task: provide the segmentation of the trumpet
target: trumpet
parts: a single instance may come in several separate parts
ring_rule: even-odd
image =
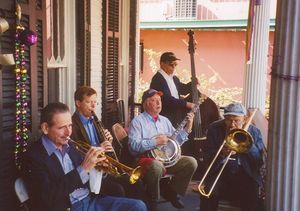
[[[239,153],[244,153],[248,151],[252,146],[253,142],[253,139],[250,133],[248,132],[247,131],[254,116],[257,110],[258,109],[255,109],[249,118],[243,129],[239,129],[237,128],[230,130],[228,134],[220,147],[217,152],[215,156],[211,162],[207,170],[201,180],[198,186],[198,189],[201,195],[202,195],[209,198],[212,193],[212,192],[224,169],[231,157],[234,152]],[[231,150],[225,160],[210,189],[207,193],[205,187],[204,181],[220,153],[225,146]]]
[[[108,168],[103,169],[100,165],[96,165],[96,169],[100,171],[102,169],[109,174],[113,175],[118,177],[124,174],[126,174],[129,176],[129,180],[130,184],[133,184],[137,182],[141,175],[141,167],[139,166],[135,168],[134,169],[123,164],[111,157],[107,155],[104,152],[99,156],[104,157],[108,160],[109,164]],[[78,151],[84,155],[86,154],[91,147],[92,146],[87,143],[82,141],[75,141],[69,138],[68,141],[72,143]],[[121,171],[122,173],[119,172]]]

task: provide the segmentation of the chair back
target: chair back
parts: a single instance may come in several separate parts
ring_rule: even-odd
[[[125,113],[124,100],[122,99],[117,99],[116,103],[117,103],[118,117],[118,121],[124,128],[125,124]]]
[[[21,206],[19,207],[22,207],[27,211],[29,210],[26,204],[25,203],[29,198],[29,197],[24,181],[21,177],[20,177],[16,179],[14,186],[16,194],[18,198],[21,203]]]
[[[123,140],[127,137],[127,133],[123,127],[120,123],[115,123],[112,127],[112,132],[114,136],[118,142],[122,142],[122,140]]]
[[[129,150],[128,141],[128,135],[126,131],[120,123],[115,123],[112,127],[112,133],[115,139],[119,144],[117,145],[121,146],[120,150],[118,150],[119,154],[118,155],[120,161],[126,165],[130,166],[131,167],[136,167],[136,157],[131,154]]]

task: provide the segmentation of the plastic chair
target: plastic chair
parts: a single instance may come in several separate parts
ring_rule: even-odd
[[[115,140],[116,144],[114,144],[115,151],[117,152],[119,160],[123,163],[132,167],[134,167],[131,165],[134,165],[136,158],[129,152],[128,143],[128,135],[126,131],[123,126],[119,123],[115,123],[112,127],[112,134],[114,137],[114,142]]]
[[[127,132],[126,131],[122,125],[123,124],[117,123],[115,123],[112,127],[112,132],[114,136],[118,142],[122,142],[127,136]]]
[[[29,196],[24,182],[22,178],[20,177],[16,179],[14,186],[16,194],[21,204],[20,207],[22,207],[24,210],[29,211],[29,209],[26,203],[27,200],[29,200]]]

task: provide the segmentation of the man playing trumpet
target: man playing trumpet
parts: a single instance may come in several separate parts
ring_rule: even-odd
[[[76,150],[72,144],[68,143],[72,130],[72,125],[71,114],[67,105],[60,103],[51,103],[41,110],[41,124],[42,136],[40,140],[33,143],[29,149],[23,154],[22,163],[22,171],[24,180],[30,196],[30,210],[44,210],[49,211],[70,209],[75,211],[112,210],[127,210],[146,211],[146,207],[144,203],[139,200],[91,194],[88,183],[91,179],[90,173],[95,166],[105,165],[106,158],[101,156],[104,151],[103,147],[91,147],[84,157]]]
[[[224,147],[221,150],[221,154],[214,165],[212,171],[207,176],[207,178],[202,188],[206,190],[209,190],[216,179],[216,175],[219,173],[221,168],[224,164],[226,157],[231,153],[229,160],[214,188],[211,195],[206,196],[200,195],[200,211],[217,211],[218,203],[220,196],[234,202],[245,211],[263,211],[263,205],[258,196],[258,190],[260,185],[262,185],[262,179],[260,173],[260,168],[263,163],[262,153],[264,147],[260,130],[249,122],[247,122],[246,116],[247,112],[243,105],[239,103],[232,103],[224,108],[224,119],[213,122],[208,128],[207,138],[208,148],[208,153],[211,158],[215,156],[218,150],[226,138],[228,138],[228,134],[234,130],[232,129],[243,129],[244,125],[249,125],[245,130],[250,134],[251,140],[248,151],[241,153],[237,153],[231,149],[229,149],[225,143]],[[242,138],[241,141],[247,140],[237,135],[237,139]],[[238,139],[234,144],[241,144]]]

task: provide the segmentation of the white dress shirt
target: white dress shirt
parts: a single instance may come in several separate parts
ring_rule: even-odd
[[[174,82],[173,78],[174,74],[169,75],[161,69],[158,72],[164,77],[167,82],[167,84],[170,90],[171,94],[174,98],[179,99],[179,96],[178,91]]]

